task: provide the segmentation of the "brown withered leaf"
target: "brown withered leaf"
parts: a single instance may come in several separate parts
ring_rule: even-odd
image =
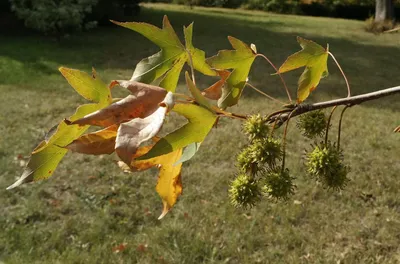
[[[167,113],[173,106],[173,94],[169,91],[163,100],[159,105],[158,109],[150,115],[144,118],[136,118],[130,121],[120,124],[117,134],[115,148],[116,152],[123,162],[130,164],[132,157],[136,152],[140,144],[152,138],[157,135],[161,128],[164,122],[165,117]]]
[[[182,163],[178,164],[175,167],[174,164],[181,158],[182,152],[182,148],[164,155],[149,159],[145,160],[133,160],[129,166],[132,171],[139,171],[146,170],[152,167],[159,167],[159,174],[156,189],[162,200],[163,204],[163,210],[161,214],[158,219],[163,218],[175,204],[178,198],[182,194],[182,190],[181,173]],[[145,154],[154,146],[146,146],[138,149],[138,150],[135,156],[140,156]],[[120,161],[119,165],[122,169],[127,170],[127,166]]]
[[[213,100],[217,100],[221,97],[222,93],[222,88],[224,85],[231,72],[227,70],[217,70],[218,75],[222,78],[221,79],[209,87],[204,90],[203,90],[202,94],[207,98]]]
[[[119,101],[112,104],[107,107],[85,116],[84,117],[73,122],[68,122],[71,124],[88,125],[92,125],[104,127],[108,127],[116,124],[120,124],[136,118],[145,118],[157,110],[159,103],[163,101],[167,93],[165,89],[155,86],[133,81],[117,81],[119,85],[129,90],[132,94]],[[112,82],[112,86],[116,86],[116,82]]]
[[[114,125],[101,130],[91,133],[84,135],[73,141],[73,142],[66,146],[66,148],[74,152],[86,154],[98,155],[105,154],[110,154],[114,152],[115,148],[115,143],[118,129],[118,125]]]
[[[400,126],[399,126],[393,130],[395,131],[393,132],[399,132],[400,134]]]

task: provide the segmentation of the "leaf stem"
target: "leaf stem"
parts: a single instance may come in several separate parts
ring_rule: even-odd
[[[336,110],[337,106],[334,106],[331,111],[328,119],[326,128],[325,141],[325,145],[327,145],[328,139],[329,130],[330,126],[331,119],[335,110]]]
[[[246,81],[246,85],[250,87],[259,93],[270,99],[279,103],[283,105],[287,104],[283,102],[265,93],[257,88],[251,84],[247,82]]]
[[[191,73],[193,82],[196,87],[196,85],[195,76],[193,63],[192,56],[189,50],[185,49],[188,55],[188,56],[190,63]]]
[[[282,172],[284,171],[285,167],[286,148],[286,140],[288,128],[290,119],[292,115],[296,110],[292,110],[290,113],[286,122],[286,125],[284,131],[283,138],[282,151],[283,149],[282,164],[282,169],[281,167]]]
[[[332,53],[328,51],[328,53],[332,58],[336,64],[340,71],[346,83],[348,93],[347,97],[351,97],[351,91],[349,83],[345,74],[340,65]]]
[[[279,76],[284,87],[288,97],[289,101],[292,102],[292,99],[290,93],[286,84],[283,78],[283,77],[279,71],[276,67],[265,55],[261,54],[257,54],[256,56],[259,56],[265,59],[274,69]]]
[[[348,105],[346,105],[343,109],[341,113],[338,127],[338,131],[337,148],[338,152],[340,149],[340,145],[341,133],[341,129],[342,121],[344,113],[350,106]]]

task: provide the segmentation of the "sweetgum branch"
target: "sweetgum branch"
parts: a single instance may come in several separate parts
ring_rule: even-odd
[[[336,106],[345,105],[349,107],[360,104],[364,102],[374,100],[395,94],[400,94],[400,86],[398,86],[369,93],[338,99],[311,104],[303,104],[297,105],[290,109],[284,109],[280,111],[274,113],[269,116],[267,122],[274,122],[277,120],[280,125],[287,121],[290,114],[292,118],[293,117],[309,112],[320,109],[323,109]]]

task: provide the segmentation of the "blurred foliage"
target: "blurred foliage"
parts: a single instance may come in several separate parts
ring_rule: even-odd
[[[139,0],[118,0],[114,1],[104,0],[9,0],[1,3],[2,13],[6,14],[12,11],[18,18],[24,22],[25,27],[30,28],[48,34],[60,36],[76,31],[86,30],[95,27],[99,24],[109,24],[109,19],[121,20],[130,18],[139,12]]]

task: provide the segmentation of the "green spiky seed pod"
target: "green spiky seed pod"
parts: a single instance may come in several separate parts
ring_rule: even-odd
[[[252,155],[250,155],[251,151],[250,146],[249,146],[245,148],[237,155],[237,166],[240,171],[245,173],[249,173],[253,175],[257,174],[259,169],[258,164],[252,157]]]
[[[279,199],[288,200],[289,196],[293,194],[296,186],[293,183],[294,177],[290,177],[290,172],[287,168],[283,170],[283,172],[281,168],[276,168],[275,170],[269,171],[264,175],[263,180],[264,183],[263,190],[264,195],[266,195],[272,198]]]
[[[243,149],[237,156],[237,166],[241,172],[248,173],[254,175],[263,170],[266,164],[271,170],[275,167],[277,161],[281,160],[283,154],[280,141],[271,137],[260,139],[255,139],[252,144]]]
[[[229,195],[232,205],[236,207],[251,208],[260,200],[261,196],[261,191],[259,186],[257,182],[254,178],[249,176],[245,174],[239,174],[234,181],[232,181],[229,191]]]
[[[269,137],[268,138],[258,139],[253,141],[253,142],[249,147],[249,154],[253,161],[258,163],[259,167],[267,164],[270,168],[274,168],[277,160],[281,160],[282,156],[282,152],[280,140]]]
[[[308,173],[329,188],[338,189],[343,189],[348,181],[347,175],[349,171],[349,167],[344,165],[343,160],[343,156],[342,151],[337,149],[336,144],[333,144],[329,141],[328,144],[321,143],[315,146],[312,152],[308,153],[306,158],[307,160],[306,164]]]
[[[311,139],[316,137],[317,136],[322,136],[325,132],[327,124],[327,119],[323,111],[319,110],[315,111],[314,111],[301,115],[299,118],[297,123],[297,127],[301,129],[304,136]]]
[[[269,131],[269,127],[264,117],[263,118],[260,114],[256,114],[249,117],[243,125],[243,131],[248,137],[251,142],[255,139],[260,139],[268,136]]]

